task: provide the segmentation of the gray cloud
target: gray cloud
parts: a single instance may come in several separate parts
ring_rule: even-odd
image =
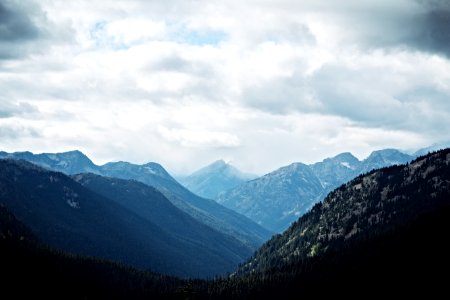
[[[422,49],[426,51],[443,54],[450,58],[450,2],[446,2],[446,4],[442,1],[440,6],[433,6],[432,10],[426,12],[423,22],[421,22],[421,26],[418,31],[418,34],[409,41],[409,44],[419,49]]]
[[[4,2],[0,2],[0,59],[5,59],[16,58],[22,56],[26,50],[25,44],[26,44],[39,38],[40,32],[39,28],[36,26],[30,18],[28,12],[24,10],[24,8],[11,1],[6,1]]]
[[[33,23],[30,19],[27,13],[19,9],[16,4],[10,1],[0,2],[0,39],[2,42],[9,41],[20,41],[33,39],[37,38],[39,34],[39,30]]]
[[[72,40],[73,30],[68,23],[64,23],[56,25],[49,21],[45,13],[38,4],[31,0],[17,1],[7,0],[0,2],[0,60],[15,59],[20,59],[32,53],[44,53],[49,47]]]
[[[407,48],[430,53],[434,53],[450,57],[450,2],[446,0],[407,0],[405,1],[391,1],[384,3],[383,2],[367,5],[363,2],[347,12],[342,11],[333,17],[346,24],[347,29],[352,33],[349,42],[353,42],[363,47],[384,48],[390,49]]]
[[[30,137],[37,138],[41,136],[39,132],[35,129],[29,126],[17,125],[5,125],[3,124],[0,128],[0,137],[1,139],[12,140],[17,140],[21,138],[28,137]]]
[[[450,130],[450,104],[448,100],[450,96],[449,90],[441,89],[430,81],[415,82],[410,74],[396,74],[381,67],[377,68],[362,68],[354,70],[336,64],[325,66],[312,77],[309,81],[317,99],[322,105],[319,112],[332,115],[338,115],[349,119],[365,127],[373,127],[420,132],[441,132]],[[412,80],[410,84],[400,87],[402,80]]]
[[[9,118],[14,116],[30,114],[38,112],[38,109],[34,106],[28,103],[21,102],[19,103],[11,103],[7,101],[3,100],[1,100],[0,105],[0,119],[3,118]]]
[[[317,112],[320,108],[322,104],[317,100],[319,99],[313,97],[314,92],[304,76],[301,74],[297,73],[286,78],[278,78],[270,80],[270,81],[259,86],[247,88],[243,91],[242,97],[247,105],[264,111],[276,114],[288,114],[294,111],[309,112]]]

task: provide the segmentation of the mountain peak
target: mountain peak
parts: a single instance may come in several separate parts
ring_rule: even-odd
[[[180,179],[185,186],[193,192],[203,197],[215,200],[220,193],[235,187],[249,180],[256,178],[258,176],[244,173],[233,166],[227,163],[222,158],[206,166],[184,178]]]
[[[390,161],[397,160],[404,161],[404,160],[408,161],[412,159],[412,157],[407,154],[404,153],[399,150],[391,148],[386,149],[378,150],[372,152],[365,160],[365,161],[369,161],[375,159],[381,159],[385,161]]]
[[[308,169],[309,171],[309,166],[303,163],[299,162],[294,162],[296,163],[291,163],[290,165],[283,167],[280,168],[276,171],[285,172],[296,172],[303,171]]]
[[[217,160],[209,165],[209,166],[214,167],[212,166],[220,168],[221,167],[229,166],[230,165],[223,160],[224,159],[220,159],[218,160]]]
[[[358,158],[355,157],[352,153],[348,152],[345,152],[341,153],[332,158],[334,160],[341,162],[359,162]]]

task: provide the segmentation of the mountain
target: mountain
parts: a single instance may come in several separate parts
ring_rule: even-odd
[[[218,195],[222,192],[238,186],[245,182],[256,178],[256,175],[248,174],[242,172],[236,168],[222,160],[219,160],[195,172],[188,176],[179,179],[182,184],[188,189],[199,196],[209,199],[216,199]]]
[[[184,280],[152,273],[138,271],[115,263],[66,254],[40,246],[32,232],[6,208],[0,204],[0,258],[2,281],[2,294],[29,297],[43,296],[47,299],[60,299],[62,295],[69,299],[267,299],[275,298],[296,299],[300,297],[342,297],[349,298],[398,296],[407,297],[422,295],[434,299],[447,292],[448,281],[445,275],[450,267],[450,242],[448,234],[450,215],[450,148],[417,159],[409,164],[383,168],[361,175],[330,193],[323,202],[317,204],[282,234],[276,235],[269,241],[231,276],[207,280]],[[11,181],[18,182],[23,173],[18,170],[10,175]],[[5,195],[3,185],[0,194]]]
[[[115,163],[109,163],[100,167],[101,173],[107,176],[119,178],[136,180],[148,185],[154,187],[164,194],[174,205],[194,218],[218,231],[234,237],[255,250],[273,234],[250,219],[209,199],[202,198],[191,192],[179,183],[164,170],[160,165],[153,163],[142,165],[120,162]]]
[[[253,248],[243,244],[232,236],[223,234],[196,220],[173,205],[164,195],[154,188],[134,180],[127,180],[112,178],[91,174],[79,174],[71,177],[76,181],[85,187],[119,204],[139,216],[149,221],[163,229],[178,239],[186,241],[204,249],[218,257],[222,257],[232,261],[242,261],[249,257],[253,252]],[[197,256],[192,256],[192,261],[205,259]]]
[[[350,153],[346,152],[331,158],[327,158],[323,161],[312,164],[310,167],[313,172],[319,179],[324,189],[328,192],[332,190],[336,187],[354,177],[359,171],[361,167],[361,162],[354,156]]]
[[[1,151],[0,154],[0,158],[22,159],[33,163],[48,169],[65,173],[66,174],[89,173],[99,173],[98,167],[85,155],[81,151],[76,150],[62,153],[48,153],[34,154],[30,152],[21,152],[9,153]]]
[[[416,151],[412,154],[415,158],[416,157],[428,154],[430,152],[436,151],[438,150],[445,149],[450,147],[450,141],[446,141],[448,142],[437,143],[432,145],[428,147],[422,148]]]
[[[115,195],[115,201],[98,194],[80,184],[62,173],[48,170],[22,160],[2,159],[0,163],[0,203],[6,207],[23,223],[28,226],[41,241],[55,248],[79,254],[108,259],[138,267],[172,275],[196,277],[212,276],[229,272],[246,256],[251,254],[250,249],[228,235],[220,234],[195,221],[177,209],[157,191],[142,184],[104,179],[91,175],[87,177],[79,176],[77,180],[91,180],[91,184],[104,184],[103,194]],[[176,219],[175,224],[168,229],[156,225],[170,224],[171,219]],[[154,211],[137,213],[138,209],[151,209]],[[166,213],[167,223],[162,223],[161,218]],[[170,230],[183,226],[172,234]]]
[[[323,188],[319,180],[307,165],[299,163],[294,163],[254,180],[248,182],[235,189],[230,190],[220,195],[218,199],[218,202],[239,212],[258,222],[258,223],[274,231],[282,231],[286,225],[297,219],[302,212],[306,211],[315,203],[320,200],[321,193]]]
[[[192,193],[175,180],[161,165],[153,162],[141,165],[134,164],[126,162],[112,162],[99,166],[92,163],[84,154],[79,151],[71,151],[71,152],[52,154],[33,154],[30,152],[20,152],[12,153],[0,152],[0,158],[23,159],[52,170],[63,172],[68,175],[72,175],[88,172],[104,176],[135,180],[156,188],[161,192],[177,207],[191,216],[198,221],[209,226],[215,230],[233,237],[255,250],[265,241],[271,237],[272,233],[268,230],[260,226],[248,218],[230,209],[224,207],[212,200],[202,198]]]
[[[385,150],[380,150],[372,152],[366,159],[362,161],[361,166],[358,172],[360,174],[371,171],[371,170],[393,165],[402,164],[406,163],[412,160],[414,157],[407,154],[401,152],[395,149],[383,149]]]
[[[52,249],[42,244],[27,226],[21,222],[5,207],[0,204],[0,266],[0,275],[2,279],[2,295],[12,295],[16,298],[20,298],[73,299],[177,299],[176,292],[177,288],[184,285],[186,281],[178,278],[142,271],[108,261],[74,255]]]
[[[417,219],[418,217],[445,207],[450,207],[450,148],[418,159],[409,164],[383,168],[358,177],[336,189],[327,196],[323,202],[319,202],[307,213],[286,230],[283,234],[275,236],[261,247],[251,260],[242,266],[238,272],[243,273],[266,270],[276,266],[276,262],[291,263],[317,256],[332,251],[338,251],[354,241],[362,241],[386,234]]]
[[[245,215],[267,229],[277,232],[285,230],[293,221],[306,212],[317,202],[323,199],[330,191],[358,175],[377,168],[404,163],[412,160],[413,157],[394,149],[387,149],[372,152],[365,160],[360,161],[350,153],[346,152],[311,165],[297,163],[281,168],[261,177],[238,186],[219,195],[217,201],[223,205]]]

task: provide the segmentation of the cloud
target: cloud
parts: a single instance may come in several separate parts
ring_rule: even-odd
[[[3,118],[8,118],[19,115],[23,115],[30,114],[38,112],[38,110],[35,106],[28,103],[21,102],[19,103],[12,103],[8,101],[4,100],[3,99],[0,103],[0,119]]]
[[[182,147],[200,147],[217,148],[226,147],[224,148],[232,147],[236,147],[240,145],[240,141],[236,136],[226,132],[215,131],[201,130],[177,129],[169,129],[163,126],[159,126],[158,131],[164,139],[166,139],[171,142],[175,142],[179,143]]]
[[[39,38],[40,32],[39,28],[35,25],[26,11],[24,11],[24,8],[12,1],[2,1],[0,4],[0,59],[7,59],[19,57],[27,50],[25,45]]]
[[[26,57],[31,54],[45,54],[48,49],[55,46],[70,42],[72,38],[73,30],[67,22],[56,24],[50,21],[47,17],[45,13],[35,1],[31,0],[18,1],[9,0],[0,2],[0,60],[5,60],[20,59]]]
[[[8,1],[0,3],[0,39],[2,42],[19,41],[28,40],[37,38],[39,34],[39,30],[33,23],[28,15],[24,11],[20,11],[15,5],[15,2]]]
[[[52,152],[80,148],[99,162],[110,160],[128,160],[136,162],[157,161],[178,172],[187,172],[216,159],[224,158],[249,171],[261,173],[294,161],[312,162],[342,151],[352,151],[361,156],[379,147],[416,148],[448,139],[450,128],[450,78],[448,2],[411,0],[343,1],[292,0],[168,1],[56,1],[8,0],[0,3],[0,91],[0,127],[3,131],[2,146],[15,149]],[[26,134],[28,127],[41,135]]]
[[[27,140],[31,138],[38,138],[42,136],[40,134],[34,127],[16,122],[14,123],[5,122],[0,119],[0,139],[2,142],[2,147],[6,147],[14,144],[18,139],[22,139]]]
[[[339,44],[348,43],[364,49],[384,49],[397,50],[407,48],[418,51],[441,55],[450,57],[450,3],[445,0],[399,0],[397,1],[347,1],[339,8],[328,14],[331,23],[339,29],[335,32],[339,35]]]
[[[429,3],[425,2],[428,9],[425,13],[421,22],[418,23],[422,25],[418,30],[418,34],[414,36],[408,41],[413,47],[433,53],[442,54],[450,58],[450,3],[447,1],[430,1]]]

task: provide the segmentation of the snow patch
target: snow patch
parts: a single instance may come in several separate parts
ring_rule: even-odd
[[[56,155],[52,154],[48,154],[47,156],[50,160],[57,161],[58,161],[58,157]]]
[[[144,168],[148,173],[152,174],[157,175],[157,172],[151,168],[149,167],[144,167]]]
[[[353,169],[348,162],[341,162],[341,165],[349,169],[352,169],[353,171]]]
[[[57,163],[57,165],[62,167],[65,168],[68,166],[68,162],[64,161],[61,161]]]

